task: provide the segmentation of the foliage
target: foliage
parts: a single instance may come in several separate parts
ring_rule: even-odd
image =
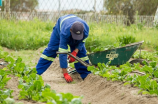
[[[110,32],[114,31],[116,28],[115,26],[111,26],[108,24],[104,25],[106,24],[101,23],[98,25],[94,23],[89,23],[90,31],[89,36],[86,41],[85,45],[87,50],[90,52],[94,52],[106,50],[116,47],[117,47],[120,45],[116,42],[112,42],[115,41],[115,36],[110,36]]]
[[[13,11],[24,12],[25,11],[26,12],[35,10],[35,7],[39,6],[38,5],[38,0],[10,0],[10,10]],[[1,7],[4,8],[4,5]],[[2,10],[4,10],[3,8]]]
[[[15,75],[19,77],[19,83],[18,88],[21,89],[19,96],[19,99],[24,99],[38,101],[45,102],[49,104],[81,104],[81,101],[82,97],[76,96],[74,96],[70,93],[61,93],[57,94],[54,90],[51,90],[50,86],[47,84],[44,85],[44,80],[43,82],[42,76],[38,75],[35,68],[29,68],[23,63],[21,58],[19,56],[19,58],[15,60],[10,56],[6,52],[0,51],[0,58],[2,58],[10,64],[7,66],[9,70],[10,71]],[[4,95],[4,98],[0,91],[0,95],[2,95],[2,97],[0,97],[1,98],[5,99],[9,96]],[[9,80],[5,77],[1,77],[6,79],[2,81],[4,82],[2,83],[6,83],[7,80]],[[10,93],[8,92],[7,94],[10,94],[11,92]],[[1,71],[0,73],[1,75]],[[8,101],[7,99],[6,101]],[[4,76],[4,73],[3,74]]]
[[[49,22],[42,22],[37,19],[32,20],[34,21],[13,21],[1,20],[0,29],[0,44],[1,46],[16,50],[34,50],[47,45],[49,41],[52,30],[54,24],[48,21]],[[134,24],[129,27],[128,27],[121,25],[117,26],[116,24],[98,23],[93,22],[89,23],[89,28],[90,28],[89,32],[89,36],[86,41],[85,43],[86,49],[90,52],[92,52],[94,48],[99,46],[104,48],[106,49],[110,49],[114,47],[118,47],[120,45],[117,41],[117,37],[122,35],[131,36],[135,37],[137,42],[140,41],[144,40],[143,47],[154,49],[154,48],[158,47],[157,41],[158,37],[156,35],[158,31],[158,29],[154,28],[147,28],[143,27],[143,28],[139,26]]]
[[[34,21],[13,21],[1,20],[0,29],[0,45],[11,49],[17,50],[24,49],[24,50],[29,49],[38,49],[38,48],[47,44],[48,44],[50,35],[53,27],[53,23],[49,22],[42,22],[37,19],[32,20]]]
[[[0,69],[0,103],[3,104],[7,104],[5,103],[9,100],[5,100],[9,98],[8,97],[10,98],[11,101],[11,98],[10,97],[12,97],[12,94],[13,90],[7,89],[5,87],[7,83],[11,78],[7,77],[10,73],[9,71],[6,71],[2,69]],[[12,100],[13,100],[14,99],[12,99]],[[9,104],[9,103],[8,102],[8,104]]]
[[[124,46],[124,45],[136,42],[136,38],[134,34],[128,34],[130,33],[124,34],[126,33],[121,34],[113,35],[115,34],[110,34],[113,30],[113,32],[116,31],[125,31],[120,27],[121,28],[113,26],[109,27],[101,23],[100,22],[100,27],[94,26],[94,24],[90,24],[90,34],[87,40],[86,41],[85,45],[87,50],[90,52],[94,52],[108,50],[122,46]]]
[[[135,22],[135,18],[134,17],[137,11],[138,13],[138,15],[155,15],[156,9],[157,9],[158,1],[156,0],[144,0],[146,1],[142,0],[105,0],[104,2],[104,6],[107,8],[108,12],[108,14],[121,15],[123,15],[128,16],[126,21],[124,21],[129,27],[129,25],[134,23]]]
[[[140,1],[135,1],[134,5],[135,3],[135,10],[138,11],[139,15],[154,15],[156,11],[158,3],[158,1],[156,0],[144,0],[146,1],[142,0],[138,0]]]
[[[129,12],[136,11],[134,12],[138,11],[139,15],[154,15],[156,11],[158,3],[158,1],[154,0],[131,0],[133,1],[129,0],[105,0],[104,5],[108,10],[108,13],[115,14],[124,14],[122,13],[128,10],[128,12],[127,11],[126,14],[127,16],[127,13],[131,13]]]
[[[155,52],[141,51],[141,54],[140,51],[136,51],[133,55],[132,58],[137,58],[146,59],[148,61],[156,61],[158,64],[158,52],[157,51]]]
[[[123,35],[119,36],[116,38],[117,40],[120,44],[120,46],[122,46],[132,43],[136,42],[136,40],[134,36],[130,35]]]
[[[104,5],[108,10],[108,14],[123,15],[128,16],[126,21],[123,22],[127,23],[127,25],[133,24],[134,22],[134,18],[135,12],[133,4],[131,3],[134,3],[130,1],[132,0],[106,0],[104,1]]]
[[[0,103],[2,104],[6,104],[6,99],[9,97],[13,97],[11,95],[13,92],[13,90],[7,89],[3,89],[5,90],[0,90]]]
[[[11,78],[8,78],[7,75],[11,72],[7,72],[1,69],[0,70],[0,89],[3,89],[4,87]]]
[[[97,67],[91,66],[88,67],[88,70],[92,72],[94,74],[99,75],[103,77],[106,77],[108,81],[109,80],[116,81],[120,81],[124,82],[124,85],[131,84],[132,86],[136,86],[141,89],[140,90],[139,93],[146,94],[154,94],[158,96],[158,90],[157,92],[158,86],[158,85],[156,81],[156,78],[158,78],[158,67],[155,65],[158,63],[154,62],[150,62],[150,64],[149,65],[145,65],[142,67],[141,68],[139,63],[132,65],[131,64],[127,62],[126,64],[120,65],[120,67],[113,66],[109,66],[109,63],[106,64],[102,63],[98,63],[98,65]],[[134,71],[137,70],[141,72],[145,73],[145,75],[141,75],[137,74],[132,75],[133,71]]]

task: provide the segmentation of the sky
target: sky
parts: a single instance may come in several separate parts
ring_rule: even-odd
[[[80,9],[89,11],[90,10],[95,10],[93,9],[94,3],[95,0],[60,0],[60,10],[64,10],[75,9]],[[59,0],[38,0],[39,2],[39,3],[38,9],[40,10],[44,10],[57,11],[59,8]],[[103,0],[96,0],[96,11],[104,10],[103,9]]]

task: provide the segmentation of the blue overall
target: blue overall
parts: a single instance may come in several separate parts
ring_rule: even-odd
[[[40,75],[47,70],[47,69],[51,64],[53,62],[57,55],[56,53],[57,51],[62,52],[68,52],[68,45],[70,46],[71,52],[77,48],[79,51],[77,55],[80,58],[86,62],[89,63],[89,60],[87,55],[86,54],[85,41],[88,36],[89,32],[89,28],[86,22],[80,18],[72,14],[68,15],[66,15],[59,18],[54,28],[53,27],[53,32],[52,32],[50,40],[47,47],[42,54],[40,58],[36,67],[37,73],[38,74]],[[80,22],[84,25],[84,38],[81,40],[73,40],[73,37],[72,39],[70,29],[73,23],[77,21]],[[78,62],[74,62],[76,71],[79,73],[82,78],[83,79],[91,72],[86,69],[88,68],[82,65],[82,64]],[[68,67],[67,60],[67,54],[59,54],[60,67],[62,68],[66,68]]]

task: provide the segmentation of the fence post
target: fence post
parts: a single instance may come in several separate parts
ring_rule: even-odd
[[[60,17],[61,13],[60,9],[61,7],[60,3],[61,5],[60,0],[59,1],[58,13],[59,14],[58,17]]]
[[[4,8],[5,6],[4,10],[6,14],[6,19],[9,20],[10,16],[10,0],[5,0],[4,3]]]

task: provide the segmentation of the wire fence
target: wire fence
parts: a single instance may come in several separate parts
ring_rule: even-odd
[[[89,22],[96,22],[113,23],[119,25],[125,25],[128,23],[126,23],[128,18],[127,16],[117,15],[109,15],[93,14],[78,14],[72,13],[70,14],[74,14],[80,17],[86,21]],[[9,14],[9,19],[22,20],[34,20],[32,19],[37,18],[43,21],[49,21],[47,20],[54,22],[56,22],[59,17],[59,16],[54,13],[55,14],[51,13],[46,13],[30,12],[13,12]],[[152,27],[154,24],[154,16],[135,16],[135,24],[141,24],[148,27]],[[6,19],[7,17],[5,16],[7,16],[5,12],[0,12],[0,18],[2,19]],[[66,12],[65,14],[61,14],[63,15],[67,14]]]
[[[28,3],[23,1],[30,1],[28,0],[20,0],[21,2],[13,7],[12,5],[11,7],[11,1],[13,2],[14,0],[4,0],[4,10],[1,10],[0,13],[0,19],[6,19],[25,20],[32,20],[35,18],[37,18],[43,21],[51,21],[55,22],[61,16],[67,14],[74,14],[80,17],[86,21],[89,22],[97,22],[114,23],[119,25],[120,24],[126,25],[128,20],[128,17],[123,15],[106,15],[107,10],[106,9],[104,6],[104,0],[34,0],[32,1],[37,1],[37,3],[34,9],[30,9],[29,6],[26,6],[27,4]],[[142,24],[148,27],[152,27],[154,25],[153,20],[154,22],[154,16],[135,16],[134,19],[135,23],[138,24]]]

